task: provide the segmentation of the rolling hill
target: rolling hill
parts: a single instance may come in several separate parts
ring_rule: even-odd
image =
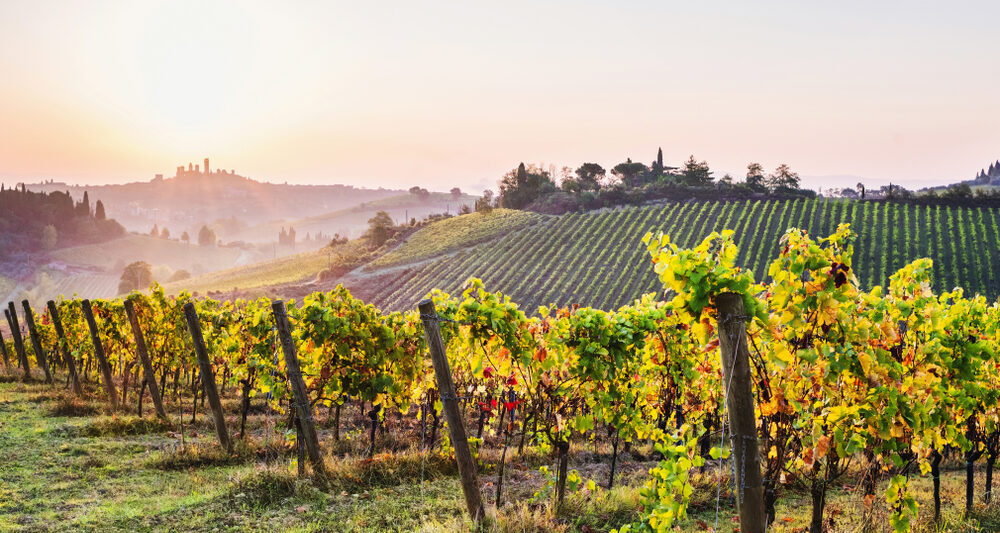
[[[863,286],[886,284],[889,275],[914,258],[929,257],[935,261],[935,286],[942,290],[962,285],[968,293],[979,293],[995,298],[1000,292],[1000,273],[995,271],[1000,258],[1000,216],[994,209],[915,205],[822,199],[674,203],[550,217],[450,255],[371,273],[364,277],[344,282],[359,297],[390,310],[409,309],[432,288],[456,293],[468,277],[481,277],[488,288],[508,294],[530,311],[541,304],[578,304],[610,309],[626,304],[641,295],[661,288],[640,239],[649,231],[665,231],[679,245],[691,247],[713,230],[734,229],[741,252],[738,262],[762,279],[768,263],[777,255],[780,237],[788,227],[800,227],[819,237],[829,234],[842,222],[849,222],[859,235],[855,245],[855,261],[861,270],[856,273]],[[406,257],[396,257],[393,264],[406,264]],[[418,240],[432,225],[411,237]]]

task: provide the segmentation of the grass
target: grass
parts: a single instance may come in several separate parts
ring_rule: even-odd
[[[67,263],[106,268],[118,263],[126,265],[135,261],[145,261],[153,265],[168,265],[175,269],[192,269],[192,265],[197,264],[208,270],[230,267],[235,262],[242,252],[237,248],[205,247],[173,240],[156,238],[144,235],[127,235],[127,236],[102,243],[72,247],[57,250],[50,253],[53,259]]]
[[[66,401],[66,392],[40,384],[0,383],[0,531],[471,531],[453,460],[435,452],[422,454],[410,447],[366,458],[361,454],[366,438],[345,429],[345,441],[335,448],[327,432],[323,441],[329,478],[321,484],[296,476],[295,453],[277,430],[278,440],[266,436],[270,422],[264,413],[254,413],[248,423],[251,435],[246,442],[238,441],[234,454],[221,453],[204,412],[194,426],[186,424],[182,447],[177,426],[126,415],[83,414],[106,411],[93,399]],[[570,492],[562,510],[557,514],[547,500],[532,502],[529,497],[543,486],[538,464],[552,465],[552,458],[531,449],[525,457],[508,456],[505,500],[498,511],[493,503],[496,450],[483,449],[480,478],[489,513],[485,532],[564,531],[605,531],[637,519],[641,514],[640,489],[650,462],[642,460],[643,448],[633,457],[623,456],[621,483],[613,490]],[[931,522],[931,478],[913,475],[910,485],[921,507],[917,530],[973,532],[1000,530],[1000,506],[977,504],[969,519],[963,518],[964,472],[956,461],[943,471],[943,520],[935,527]],[[734,512],[725,468],[722,491],[718,491],[718,466],[696,476],[689,518],[676,529],[685,532],[710,530],[718,522],[718,531],[735,531]],[[846,479],[831,489],[826,515],[830,532],[858,532],[864,506],[853,479]],[[809,526],[809,497],[805,490],[791,489],[781,492],[773,531],[791,533]],[[603,482],[606,471],[606,449],[597,455],[590,444],[581,444],[571,455],[571,468],[578,469],[583,478]],[[886,509],[876,498],[873,532],[887,530]],[[59,416],[58,405],[73,405],[72,416]],[[979,472],[976,491],[982,491],[983,481]],[[405,433],[392,438],[402,443]]]
[[[411,263],[484,242],[538,221],[544,217],[535,213],[508,209],[497,209],[489,213],[474,213],[442,220],[433,223],[414,234],[396,249],[369,264],[369,268],[379,268]]]
[[[322,271],[329,267],[351,263],[366,252],[366,245],[363,241],[355,240],[333,248],[323,248],[318,250],[210,273],[179,282],[165,284],[164,288],[168,293],[175,294],[183,290],[187,290],[193,293],[206,294],[210,292],[250,291],[250,296],[264,295],[270,287],[283,284],[312,281]]]

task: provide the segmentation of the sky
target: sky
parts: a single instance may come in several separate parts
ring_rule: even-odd
[[[968,179],[1000,155],[1000,2],[830,2],[660,1],[406,2],[30,1],[0,1],[0,182],[51,179],[83,184],[145,180],[208,156],[214,165],[267,181],[482,190],[522,161],[560,168],[594,161],[608,168],[628,158],[649,163],[661,146],[667,163],[679,165],[690,155],[708,162],[718,175],[742,176],[749,161],[771,169],[784,162],[805,177],[805,185],[828,187],[842,182],[895,183],[914,188]]]

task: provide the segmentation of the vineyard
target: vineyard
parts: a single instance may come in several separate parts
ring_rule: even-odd
[[[990,211],[906,208],[864,203],[770,202],[755,204],[693,204],[565,217],[527,227],[491,246],[499,274],[524,253],[539,255],[532,270],[561,273],[557,281],[518,289],[556,300],[559,293],[601,295],[606,308],[646,289],[666,289],[666,301],[649,294],[613,311],[571,305],[530,310],[478,280],[469,280],[454,296],[434,289],[418,313],[415,298],[394,300],[395,313],[364,303],[340,287],[287,304],[266,299],[228,302],[167,295],[160,289],[115,300],[53,301],[42,314],[8,305],[10,336],[1,343],[8,379],[53,381],[53,416],[101,402],[114,421],[145,404],[157,419],[133,419],[126,431],[162,433],[174,444],[156,463],[217,478],[214,468],[239,462],[268,465],[220,498],[243,510],[241,499],[294,495],[301,483],[286,479],[290,468],[311,481],[326,505],[367,495],[369,488],[419,483],[421,497],[427,480],[455,478],[455,463],[463,483],[438,496],[452,507],[447,528],[467,528],[473,516],[500,530],[672,531],[738,526],[744,532],[793,529],[903,531],[941,526],[994,529],[999,515],[991,504],[993,467],[1000,452],[1000,353],[1000,305],[959,289],[934,292],[937,278],[961,284],[994,264],[996,222]],[[326,523],[328,529],[415,529],[428,526],[426,514],[410,524],[383,512],[382,521]],[[905,257],[946,248],[956,257],[982,257],[940,265],[923,258],[902,265]],[[122,520],[130,528],[157,526],[171,510]],[[879,238],[853,234],[843,217],[883,229]],[[185,422],[218,437],[186,444]],[[0,525],[20,528],[15,507],[0,506]],[[944,490],[963,476],[965,499],[941,497]],[[772,235],[773,246],[762,241],[736,246],[738,235]],[[573,265],[571,258],[607,256],[603,264]],[[576,293],[568,276],[593,283]],[[450,259],[463,266],[481,250]],[[49,512],[72,523],[71,509]],[[301,507],[318,521],[329,512]],[[685,228],[672,236],[647,228]],[[15,486],[5,500],[26,498]],[[976,290],[996,289],[989,276]],[[205,415],[200,426],[193,425],[200,404]],[[646,233],[633,251],[631,234]],[[465,507],[469,515],[455,522],[454,512]],[[746,522],[755,508],[762,523]],[[932,495],[915,489],[932,483]],[[779,229],[800,224],[813,230]]]
[[[489,288],[508,294],[528,311],[543,305],[565,306],[573,303],[609,310],[630,303],[641,295],[660,288],[639,241],[650,228],[671,234],[680,246],[694,246],[705,234],[725,228],[733,229],[740,252],[737,262],[756,273],[760,282],[767,276],[767,265],[779,249],[778,241],[788,227],[802,228],[813,235],[829,235],[842,223],[849,223],[858,234],[854,258],[863,269],[855,273],[863,287],[888,284],[889,275],[918,257],[934,259],[933,284],[942,288],[962,287],[970,294],[982,294],[992,298],[1000,294],[1000,224],[1000,216],[995,209],[916,205],[822,199],[790,201],[702,202],[642,207],[540,218],[536,223],[466,250],[386,276],[387,280],[379,284],[367,279],[346,285],[380,308],[403,311],[433,287],[456,292],[469,277],[481,278]],[[405,262],[396,254],[393,264]]]

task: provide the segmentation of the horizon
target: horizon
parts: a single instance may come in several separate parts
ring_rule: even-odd
[[[254,180],[290,184],[342,184],[368,188],[495,189],[497,180],[520,162],[571,167],[594,161],[607,168],[627,159],[649,163],[660,146],[668,163],[678,165],[690,155],[709,162],[717,178],[728,172],[740,180],[747,162],[761,162],[767,170],[787,162],[809,188],[895,183],[913,189],[970,179],[1000,156],[1000,129],[991,124],[992,88],[1000,85],[1000,49],[991,43],[992,22],[1000,13],[1000,6],[980,1],[947,6],[907,3],[816,6],[774,1],[763,7],[730,2],[716,6],[666,5],[638,2],[625,6],[514,3],[501,9],[433,4],[271,6],[265,3],[130,3],[105,1],[82,6],[45,2],[0,6],[0,65],[10,81],[0,88],[0,182],[35,182],[51,179],[78,186],[144,181],[206,156]]]

